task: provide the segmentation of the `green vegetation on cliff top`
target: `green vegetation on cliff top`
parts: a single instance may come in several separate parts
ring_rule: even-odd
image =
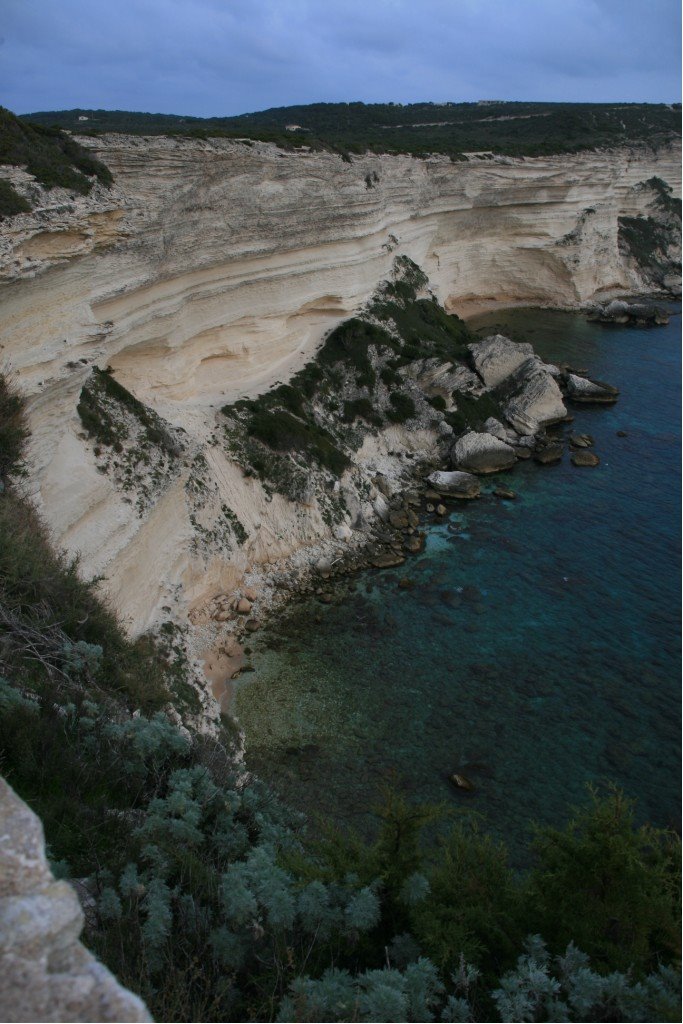
[[[280,107],[237,116],[204,118],[176,115],[82,109],[41,112],[26,115],[26,119],[43,126],[55,125],[82,133],[120,132],[142,134],[174,134],[204,138],[215,136],[271,141],[291,149],[302,145],[336,151],[346,158],[365,151],[410,153],[419,156],[442,152],[458,160],[463,153],[485,151],[516,156],[544,155],[642,142],[658,145],[680,135],[680,105],[623,103],[619,104],[498,102],[478,103],[419,103],[409,104],[321,103]]]
[[[95,179],[106,185],[112,184],[113,178],[110,171],[64,131],[44,124],[35,124],[18,118],[4,107],[0,107],[0,165],[4,164],[22,167],[46,188],[59,186],[81,194],[88,194]],[[0,179],[0,216],[24,212],[30,208],[29,203],[19,195],[10,183],[4,179]]]

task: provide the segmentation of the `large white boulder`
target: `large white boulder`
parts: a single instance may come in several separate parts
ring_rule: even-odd
[[[471,431],[457,440],[451,450],[451,463],[454,468],[479,474],[484,474],[496,472],[512,467],[516,461],[516,456],[513,449],[509,444],[490,434]]]
[[[545,363],[533,356],[520,365],[506,387],[507,395],[503,404],[504,416],[517,432],[524,435],[535,434],[543,427],[563,419],[567,414],[560,389],[556,380]]]
[[[567,378],[567,395],[573,402],[587,403],[610,404],[616,402],[619,394],[618,390],[611,385],[595,381],[570,373]]]
[[[528,359],[534,354],[532,346],[527,343],[516,343],[502,335],[492,335],[479,342],[470,345],[469,349],[477,372],[488,388],[495,388],[509,377]]]
[[[480,493],[480,483],[476,476],[466,472],[456,471],[436,471],[427,476],[427,481],[433,489],[442,494],[464,499],[472,499],[478,497]]]

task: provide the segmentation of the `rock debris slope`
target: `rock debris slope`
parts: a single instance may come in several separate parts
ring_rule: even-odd
[[[252,567],[297,558],[304,550],[351,543],[372,506],[375,516],[386,515],[386,496],[373,480],[391,477],[397,453],[420,454],[435,449],[435,434],[394,425],[367,437],[352,459],[354,513],[329,518],[334,495],[300,494],[296,502],[249,474],[217,440],[222,407],[259,394],[302,368],[328,331],[361,307],[402,255],[423,268],[435,296],[447,310],[464,314],[494,302],[575,306],[653,287],[629,246],[667,188],[680,195],[680,150],[641,147],[547,158],[450,160],[368,155],[348,163],[332,153],[281,152],[272,144],[116,136],[82,140],[116,175],[112,190],[96,185],[87,198],[53,189],[33,212],[13,217],[0,224],[0,355],[28,397],[31,430],[29,489],[58,546],[79,557],[83,574],[103,577],[103,589],[135,633],[167,617],[198,622],[217,595],[234,593]],[[518,431],[529,433],[558,412],[552,377],[540,369],[534,382],[523,372],[517,393],[511,388],[506,414]],[[456,370],[426,359],[419,368],[421,389],[435,398],[482,384],[464,365]],[[670,287],[665,264],[681,256],[676,240],[656,252],[659,280]],[[22,169],[3,169],[18,190],[36,188]],[[99,426],[88,432],[88,413],[95,409]],[[521,365],[534,356],[520,349],[514,356]],[[514,382],[513,366],[499,371]]]

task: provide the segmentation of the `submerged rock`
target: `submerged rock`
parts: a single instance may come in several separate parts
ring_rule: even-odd
[[[454,773],[449,776],[449,780],[456,789],[469,792],[473,791],[475,787],[471,781],[465,776],[459,773]]]
[[[392,551],[380,552],[374,555],[371,560],[371,564],[376,568],[388,568],[401,565],[405,562],[405,556]]]
[[[617,401],[619,391],[611,385],[569,373],[566,380],[568,398],[572,401],[579,403],[611,404]]]
[[[480,493],[480,483],[476,476],[466,472],[458,471],[435,471],[426,479],[439,493],[462,499],[472,499],[478,497]]]
[[[452,465],[459,469],[480,474],[487,474],[511,468],[516,462],[515,452],[509,444],[488,433],[480,433],[471,431],[457,440],[451,451],[450,456]]]
[[[424,538],[419,534],[414,534],[414,535],[407,537],[404,543],[405,550],[413,554],[419,553],[424,548]]]
[[[561,444],[551,444],[537,450],[534,454],[535,461],[542,465],[547,465],[559,462],[562,458],[563,454],[563,448]]]
[[[571,457],[571,461],[574,466],[581,467],[594,467],[598,465],[600,461],[599,457],[595,453],[581,449],[583,450],[574,451]]]
[[[583,449],[592,447],[594,443],[594,439],[591,435],[587,434],[576,435],[572,434],[569,439],[570,446],[573,448],[581,448]]]
[[[515,492],[507,488],[501,487],[497,487],[493,492],[494,495],[502,499],[511,500],[516,498]]]

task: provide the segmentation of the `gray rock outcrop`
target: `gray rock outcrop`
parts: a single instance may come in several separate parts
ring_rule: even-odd
[[[479,474],[489,474],[510,468],[516,463],[516,454],[510,445],[491,434],[471,431],[457,440],[451,450],[450,457],[452,466],[457,469]]]
[[[79,941],[84,918],[76,893],[68,883],[55,880],[46,861],[42,822],[0,777],[0,1018],[7,1022],[146,1022],[152,1019],[142,1001],[120,985],[107,969],[89,953]]]
[[[617,389],[606,383],[594,381],[588,378],[569,373],[566,382],[568,396],[573,402],[584,403],[611,404],[617,401],[619,393]]]
[[[525,435],[535,434],[545,426],[563,419],[566,415],[566,409],[559,386],[548,366],[534,355],[520,364],[506,385],[507,394],[503,404],[503,411],[506,418],[518,433]]]
[[[479,342],[470,345],[469,349],[476,371],[488,388],[495,388],[509,377],[528,359],[534,356],[533,347],[528,343],[516,343],[502,335],[492,335]]]
[[[483,430],[487,433],[509,444],[518,444],[520,439],[515,431],[505,427],[501,422],[493,417],[489,417],[483,424]]]
[[[467,472],[457,471],[435,471],[427,477],[427,481],[437,493],[464,499],[472,499],[478,497],[480,493],[480,483],[477,477]]]

